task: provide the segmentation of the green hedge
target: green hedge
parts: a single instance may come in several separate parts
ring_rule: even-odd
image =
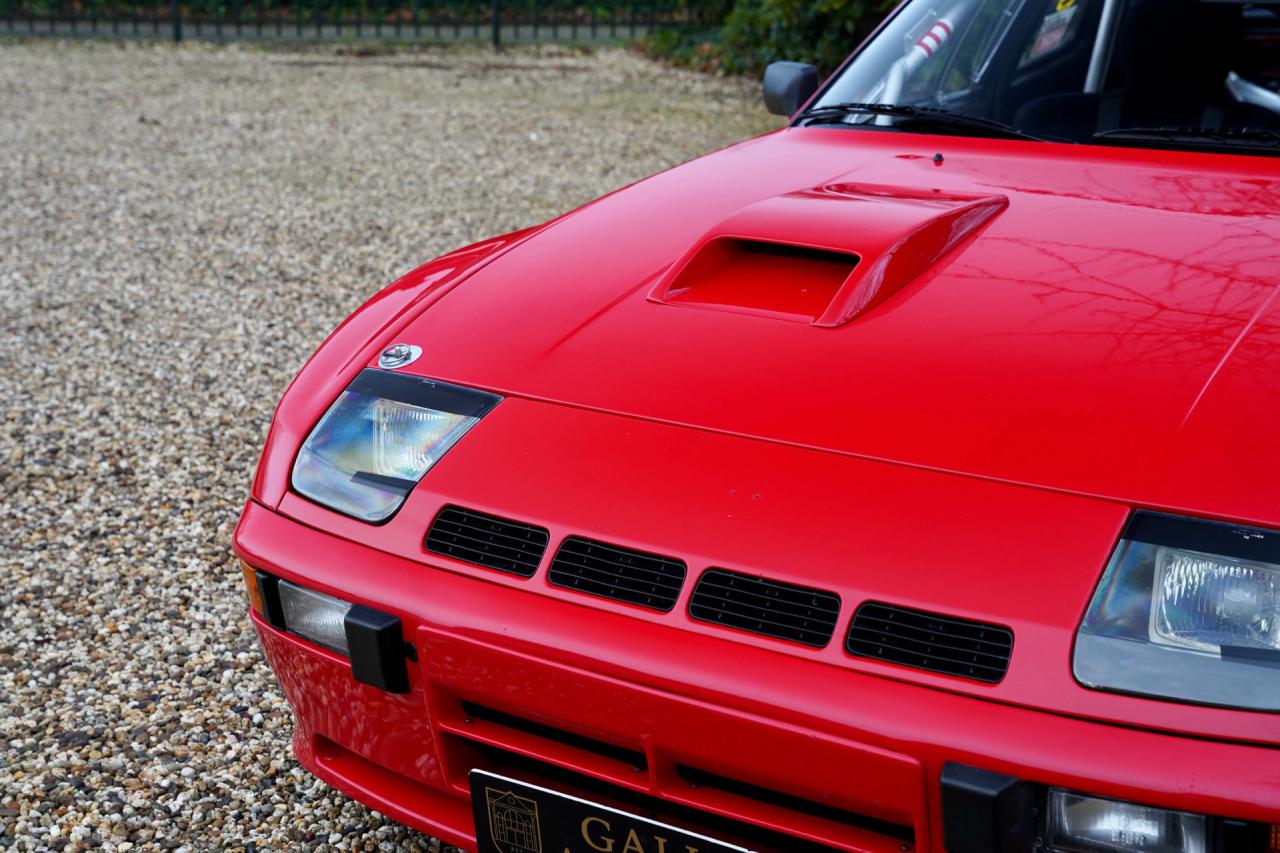
[[[656,32],[645,40],[647,49],[655,56],[703,70],[732,74],[760,72],[769,62],[781,59],[812,62],[825,74],[833,70],[896,4],[895,0],[728,0],[712,0],[703,5],[702,20],[682,29]],[[713,26],[717,20],[723,20],[723,26]]]

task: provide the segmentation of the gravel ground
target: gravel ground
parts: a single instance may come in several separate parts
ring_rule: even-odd
[[[547,48],[498,55],[474,49],[353,56],[335,48],[290,52],[196,46],[0,43],[0,676],[0,849],[438,850],[440,846],[331,791],[297,767],[289,751],[292,718],[248,628],[229,541],[275,401],[292,375],[329,330],[384,282],[449,248],[537,222],[655,170],[774,126],[756,104],[755,85],[670,72],[613,48],[591,55]]]

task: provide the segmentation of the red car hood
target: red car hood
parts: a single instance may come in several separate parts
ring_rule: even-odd
[[[935,469],[1264,524],[1280,525],[1280,304],[1280,160],[948,138],[834,129],[791,129],[740,145],[653,177],[582,209],[481,270],[417,319],[404,336],[426,350],[415,370],[440,379],[579,406]],[[855,253],[841,270],[838,257],[801,252],[752,254],[761,242]]]

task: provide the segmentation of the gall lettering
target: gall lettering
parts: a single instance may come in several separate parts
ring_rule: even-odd
[[[646,847],[634,829],[629,830],[624,838],[617,837],[613,834],[611,824],[603,818],[593,816],[583,819],[581,826],[582,838],[591,849],[600,853],[698,853],[698,848],[685,844],[682,850],[667,847],[668,840],[661,836],[652,836],[653,845]],[[571,853],[566,849],[565,853]]]

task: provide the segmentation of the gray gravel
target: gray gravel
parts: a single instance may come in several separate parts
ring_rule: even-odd
[[[438,850],[438,845],[327,789],[297,766],[288,750],[293,721],[247,626],[229,539],[275,402],[293,373],[332,326],[395,275],[447,249],[538,221],[658,169],[774,126],[756,105],[754,85],[667,71],[616,49],[589,55],[548,48],[495,55],[475,49],[353,56],[334,48],[293,53],[199,46],[0,44],[0,596],[0,849],[192,849]]]

